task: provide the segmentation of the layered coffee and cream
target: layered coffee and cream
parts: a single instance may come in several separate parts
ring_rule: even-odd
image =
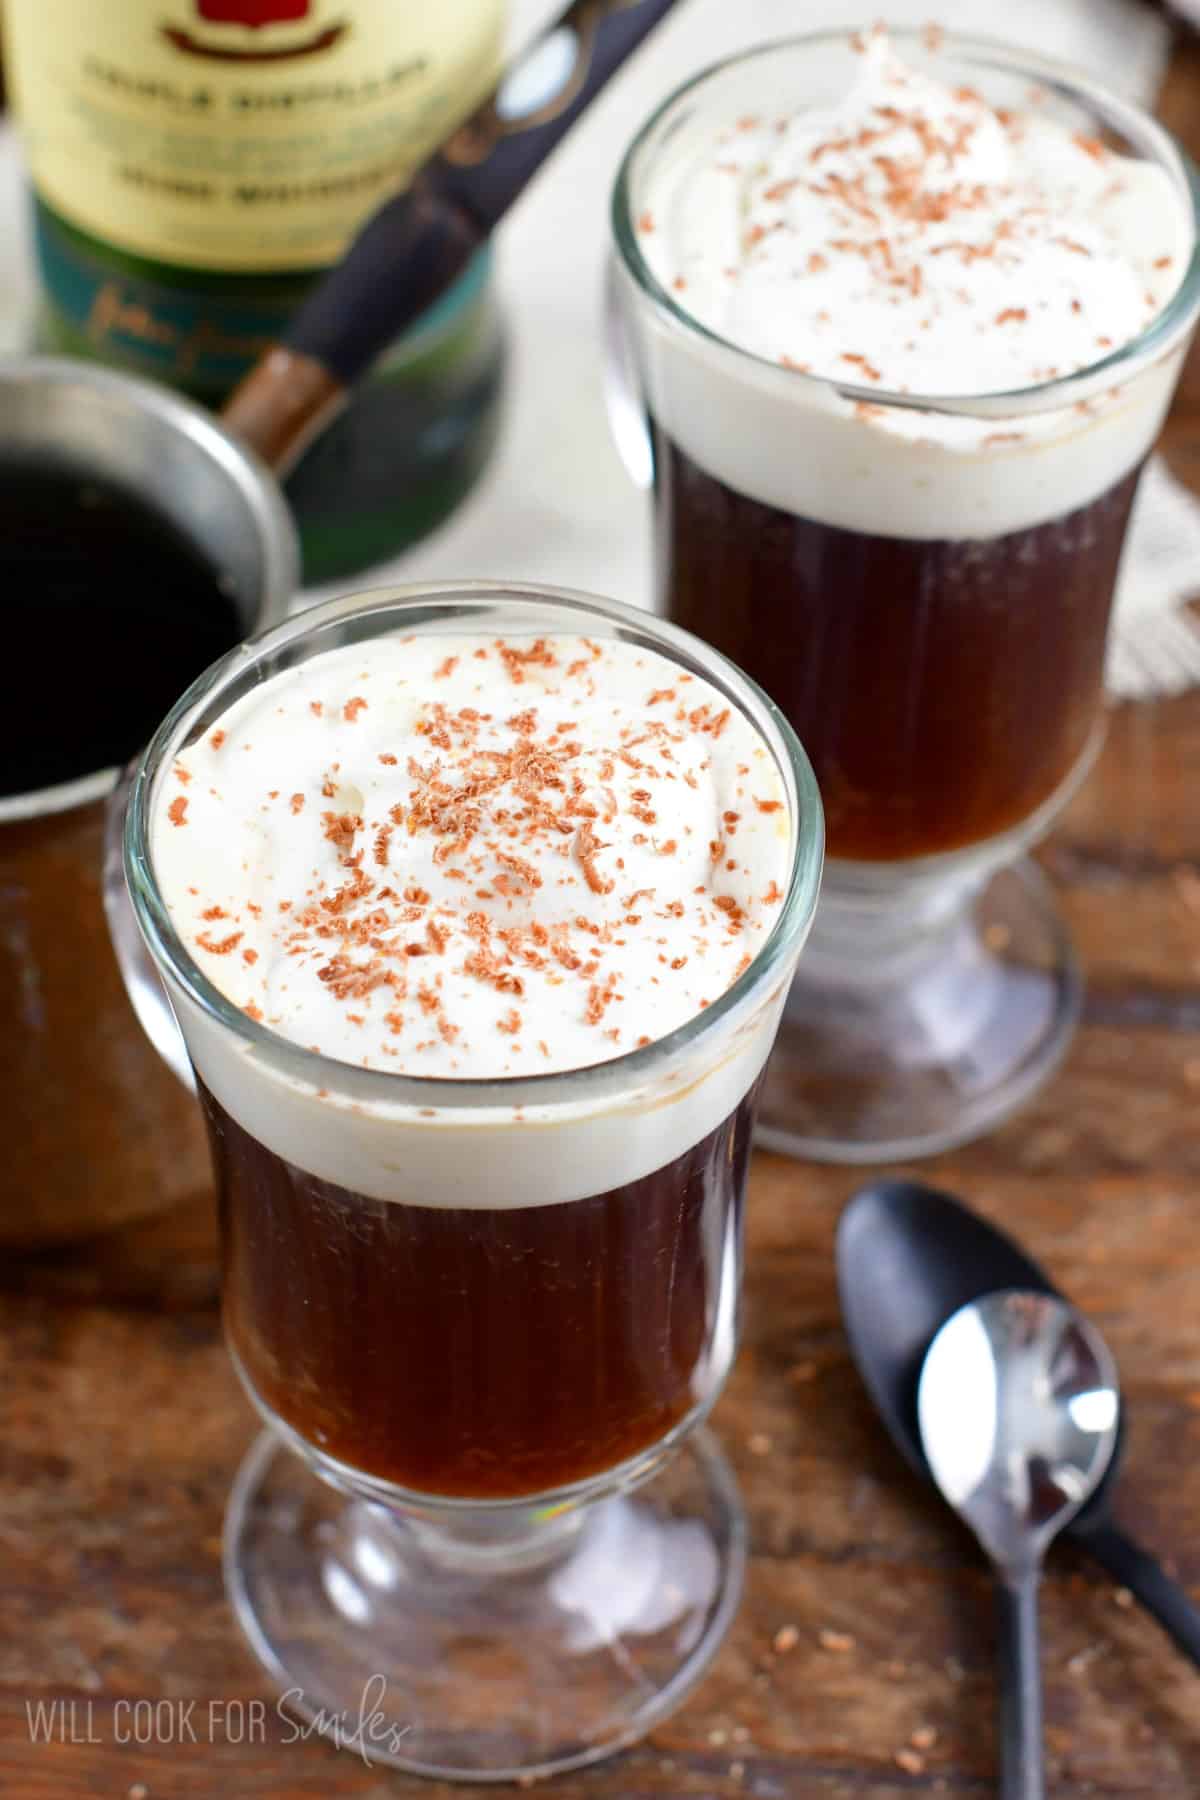
[[[155,878],[186,953],[250,1021],[376,1081],[369,1096],[321,1071],[308,1077],[184,1003],[184,1024],[209,1123],[223,1207],[227,1330],[251,1389],[274,1414],[333,1461],[421,1492],[481,1498],[549,1491],[628,1461],[713,1395],[732,1355],[739,1210],[749,1144],[751,1094],[774,1034],[783,983],[707,1050],[594,1097],[586,1071],[651,1045],[704,1012],[749,968],[783,911],[797,831],[779,768],[757,731],[715,688],[654,651],[615,638],[390,634],[316,655],[251,689],[161,771],[150,838]],[[584,1071],[541,1105],[505,1101],[513,1077]],[[477,1107],[454,1104],[456,1083],[494,1081]],[[393,1094],[381,1075],[430,1077]]]
[[[1164,162],[1131,154],[1086,111],[986,60],[925,47],[912,67],[875,31],[843,53],[842,86],[830,92],[829,40],[799,41],[755,53],[694,84],[631,157],[628,174],[630,310],[655,438],[660,588],[669,612],[754,673],[786,710],[818,768],[834,855],[882,861],[958,848],[1004,831],[1032,815],[1080,760],[1095,722],[1112,585],[1137,477],[1174,387],[1182,341],[1132,370],[1121,359],[1169,305],[1188,272],[1195,234],[1186,190]]]

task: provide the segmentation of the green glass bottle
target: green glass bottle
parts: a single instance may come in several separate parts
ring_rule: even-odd
[[[169,383],[217,408],[365,219],[493,85],[500,60],[504,0],[135,0],[4,0],[5,61],[30,165],[41,294],[39,337],[44,348],[92,357]],[[485,466],[497,429],[504,343],[483,256],[394,349],[288,480],[310,583],[352,573],[418,540],[452,510]]]

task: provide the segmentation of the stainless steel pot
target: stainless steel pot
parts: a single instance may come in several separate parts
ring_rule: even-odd
[[[109,939],[101,895],[106,803],[119,771],[102,767],[57,786],[0,799],[0,1131],[5,1148],[0,1165],[0,1245],[36,1245],[84,1235],[163,1209],[209,1187],[209,1165],[194,1102],[159,1060],[132,1013]],[[43,462],[126,486],[183,530],[226,573],[241,627],[248,635],[282,619],[299,576],[298,544],[280,489],[264,465],[203,411],[164,389],[80,362],[16,358],[0,364],[0,469]]]

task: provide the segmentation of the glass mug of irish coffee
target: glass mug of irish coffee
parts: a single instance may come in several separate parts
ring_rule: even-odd
[[[637,1737],[675,1705],[718,1647],[736,1603],[745,1543],[735,1485],[702,1422],[730,1368],[737,1332],[743,1194],[755,1093],[816,899],[822,858],[821,804],[802,750],[770,702],[721,656],[680,630],[615,603],[547,591],[466,583],[332,601],[234,652],[192,687],[153,739],[131,788],[125,869],[135,912],[187,1044],[209,1130],[222,1214],[225,1329],[240,1376],[270,1428],[241,1468],[226,1524],[226,1579],[249,1641],[297,1709],[381,1763],[469,1778],[539,1773],[592,1760]]]
[[[766,1080],[761,1135],[776,1148],[849,1160],[915,1154],[969,1139],[1005,1115],[1055,1068],[1077,1016],[1081,984],[1068,937],[1026,849],[1044,833],[1093,760],[1100,735],[1105,644],[1115,580],[1139,473],[1164,416],[1197,315],[1196,173],[1156,123],[1074,73],[1000,46],[937,33],[806,37],[757,48],[699,76],[663,104],[631,146],[615,182],[613,287],[628,358],[618,436],[629,443],[631,384],[650,421],[659,605],[759,679],[791,720],[813,761],[826,809],[828,858],[821,907]]]

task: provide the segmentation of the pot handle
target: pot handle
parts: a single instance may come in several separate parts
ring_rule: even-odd
[[[349,392],[381,354],[451,288],[570,128],[673,5],[675,0],[574,0],[505,71],[497,87],[416,172],[409,186],[389,199],[371,216],[343,257],[315,286],[279,343],[269,347],[229,398],[220,417],[227,428],[254,449],[280,477],[284,476],[344,407]]]
[[[163,982],[137,924],[124,876],[123,841],[128,801],[139,760],[135,757],[119,775],[107,803],[103,852],[102,895],[111,943],[128,998],[142,1029],[167,1066],[190,1091],[195,1092],[195,1080],[182,1035]]]

